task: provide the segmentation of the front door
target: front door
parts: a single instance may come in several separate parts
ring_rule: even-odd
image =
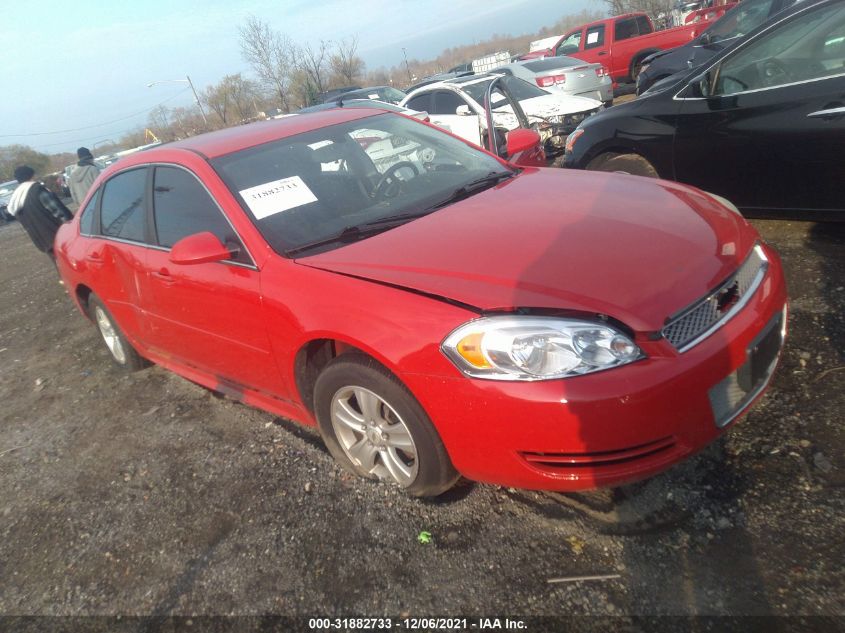
[[[482,145],[480,120],[478,115],[466,100],[454,92],[447,90],[435,90],[432,96],[433,100],[429,114],[430,122],[477,145]]]
[[[222,383],[230,387],[246,386],[280,396],[285,395],[278,368],[272,355],[264,323],[260,287],[260,274],[231,225],[205,188],[193,174],[182,168],[157,165],[154,174],[152,201],[154,231],[157,245],[148,251],[145,301],[144,306],[151,344],[158,353],[217,376]],[[204,231],[212,232],[233,254],[229,261],[185,265],[172,263],[169,258],[171,246],[184,237]]]
[[[845,163],[842,159],[842,149],[845,145],[845,7],[841,3],[810,7],[778,23],[710,68],[705,83],[713,93],[705,98],[683,98],[677,125],[674,152],[676,179],[727,197],[743,210],[757,214],[772,212],[811,217],[812,212],[845,212]]]

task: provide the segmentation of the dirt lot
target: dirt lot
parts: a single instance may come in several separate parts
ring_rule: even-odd
[[[392,488],[351,478],[336,467],[313,431],[224,399],[156,367],[128,376],[114,368],[93,327],[74,310],[47,257],[36,251],[16,223],[0,230],[0,614],[116,614],[505,615],[612,614],[845,615],[845,475],[843,419],[845,408],[845,226],[761,221],[755,224],[785,258],[791,294],[791,333],[779,372],[765,400],[711,450],[651,481],[611,492],[558,496],[465,483],[438,501],[411,500]],[[548,585],[552,577],[618,573],[617,579]],[[417,542],[422,530],[432,533],[430,544]]]

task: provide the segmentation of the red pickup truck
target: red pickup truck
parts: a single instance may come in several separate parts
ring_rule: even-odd
[[[675,48],[688,42],[709,26],[709,20],[656,32],[650,19],[645,13],[630,13],[583,25],[565,34],[549,49],[534,51],[521,56],[521,60],[563,55],[577,58],[592,63],[601,63],[607,68],[614,83],[635,81],[643,59],[654,52]]]

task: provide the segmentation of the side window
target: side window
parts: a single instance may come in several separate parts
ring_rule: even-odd
[[[567,35],[559,45],[555,54],[558,56],[570,54],[579,51],[581,41],[582,31],[578,30]]]
[[[586,40],[584,48],[586,50],[603,47],[605,39],[605,26],[602,24],[587,29],[586,34]]]
[[[159,245],[170,248],[181,239],[193,234],[207,231],[213,234],[235,254],[231,260],[245,263],[251,263],[239,239],[219,208],[205,189],[193,175],[183,169],[168,167],[155,167],[153,201],[155,225]]]
[[[81,213],[80,222],[80,232],[85,235],[93,235],[95,232],[94,224],[96,207],[100,196],[100,189],[97,189]]]
[[[648,34],[654,31],[649,20],[646,16],[636,16],[637,30],[637,34],[640,35]]]
[[[434,104],[430,114],[441,115],[455,115],[458,107],[464,105],[469,105],[463,99],[453,92],[443,90],[434,92]]]
[[[104,186],[101,210],[101,231],[102,235],[140,242],[145,241],[145,211],[144,196],[147,173],[147,168],[141,168],[119,174],[108,181]]]
[[[424,93],[426,94],[419,95],[411,99],[406,103],[405,107],[413,110],[422,111],[428,111],[430,103],[430,93]]]
[[[615,21],[615,41],[620,41],[635,37],[638,35],[636,22],[634,18],[626,18]]]
[[[718,95],[728,95],[751,90],[776,87],[845,73],[845,48],[841,44],[845,36],[845,5],[833,4],[806,13],[768,33],[724,61],[718,69],[713,94]]]

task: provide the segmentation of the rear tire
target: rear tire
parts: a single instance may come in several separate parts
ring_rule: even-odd
[[[659,174],[652,164],[645,158],[637,154],[629,153],[631,154],[604,154],[599,156],[589,163],[586,169],[596,171],[614,172],[653,178],[659,178]]]
[[[92,294],[88,300],[88,307],[89,313],[110,353],[113,362],[122,369],[128,372],[136,371],[148,367],[151,363],[139,355],[129,342],[104,304],[97,296]]]
[[[364,478],[378,479],[399,485],[408,495],[420,497],[437,496],[452,487],[459,477],[436,430],[423,409],[409,391],[389,372],[373,359],[362,354],[344,354],[330,362],[317,379],[314,392],[315,411],[321,436],[333,457],[345,469]]]

